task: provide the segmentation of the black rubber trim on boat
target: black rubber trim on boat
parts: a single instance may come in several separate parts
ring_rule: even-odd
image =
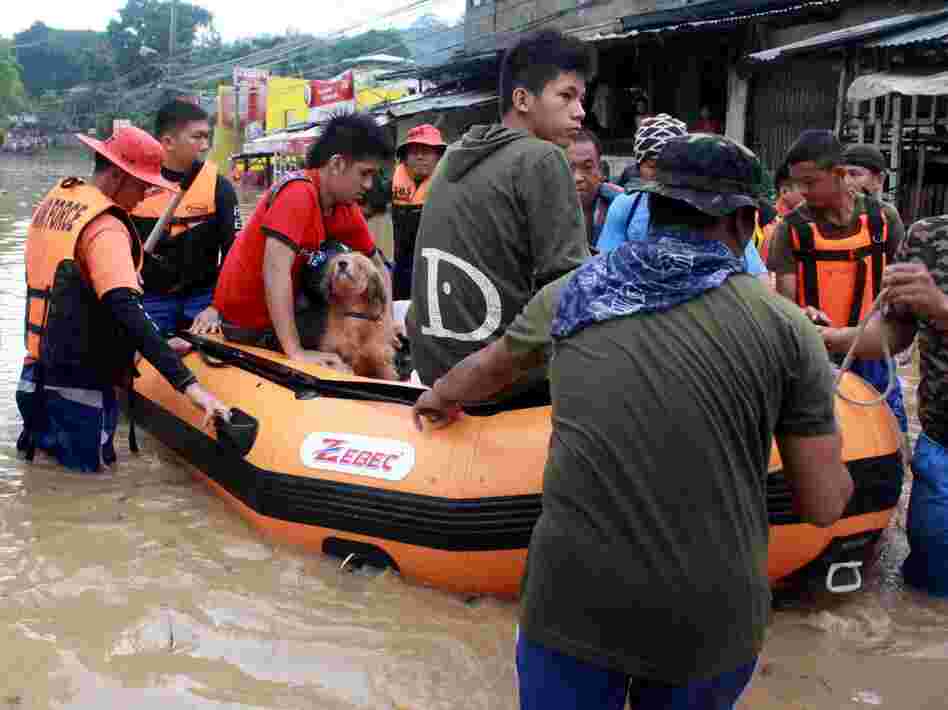
[[[844,518],[887,510],[895,507],[901,494],[903,482],[903,468],[900,451],[891,454],[848,462],[847,467],[854,483],[854,492],[843,514]],[[770,524],[798,524],[803,522],[793,508],[792,493],[789,483],[780,471],[768,475],[767,484],[768,513]]]
[[[449,551],[476,551],[526,549],[535,523],[541,511],[541,495],[502,496],[476,499],[454,499],[388,491],[375,488],[278,473],[257,468],[228,448],[141,395],[136,402],[135,419],[169,447],[176,450],[218,484],[258,514],[281,520]],[[849,467],[857,488],[845,515],[849,516],[889,509],[895,505],[901,485],[901,464],[896,455],[851,462]],[[792,510],[787,483],[779,473],[768,476],[767,494],[770,526],[801,523]],[[898,467],[898,487],[889,483],[894,472],[893,465]]]
[[[309,399],[319,396],[365,401],[374,401],[413,406],[423,390],[416,386],[396,383],[354,380],[350,381],[322,379],[280,363],[261,357],[229,344],[179,331],[176,335],[191,343],[203,359],[213,367],[233,366],[256,375],[292,391],[298,399]],[[512,398],[498,402],[488,402],[464,406],[464,411],[471,416],[491,416],[497,413],[551,405],[548,381]]]

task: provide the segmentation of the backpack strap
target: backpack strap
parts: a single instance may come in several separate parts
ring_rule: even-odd
[[[885,254],[887,239],[887,231],[881,203],[873,197],[866,196],[865,200],[868,224],[871,240],[871,256],[873,283],[873,299],[877,298],[881,289],[881,284],[885,261]]]
[[[641,191],[637,191],[633,200],[633,203],[628,214],[624,227],[624,234],[628,236],[628,229],[640,205],[644,193]]]
[[[865,292],[868,270],[865,260],[856,261],[856,276],[853,291],[853,298],[850,311],[848,323],[849,327],[854,327],[859,324]]]
[[[803,283],[797,285],[799,293],[801,289],[804,296],[804,304],[821,310],[818,283],[817,256],[812,228],[810,224],[800,216],[799,212],[795,211],[785,217],[789,229],[796,234],[799,247],[793,251],[794,256],[802,266]]]

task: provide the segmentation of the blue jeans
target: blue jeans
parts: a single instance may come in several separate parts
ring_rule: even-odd
[[[907,532],[911,552],[902,567],[906,582],[935,596],[948,597],[948,451],[923,433],[919,435],[912,460],[913,481],[908,512]]]
[[[519,682],[521,710],[624,710],[627,696],[634,710],[731,710],[751,679],[756,661],[708,680],[677,686],[632,678],[622,673],[585,663],[575,658],[527,640],[522,634],[518,634],[517,647],[517,669]]]
[[[163,335],[170,335],[180,328],[185,326],[212,303],[213,289],[207,289],[184,294],[150,295],[146,293],[142,298],[142,305],[148,315],[155,323]]]

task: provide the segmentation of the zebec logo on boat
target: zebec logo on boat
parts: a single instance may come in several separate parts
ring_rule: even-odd
[[[414,467],[415,451],[412,445],[402,441],[335,432],[314,432],[307,435],[301,444],[300,455],[303,465],[308,468],[321,469],[393,481],[403,480]]]

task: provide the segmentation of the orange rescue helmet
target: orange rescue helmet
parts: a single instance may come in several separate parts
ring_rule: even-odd
[[[175,192],[179,192],[179,185],[161,177],[163,149],[160,143],[145,131],[136,127],[122,127],[104,142],[81,134],[75,134],[77,138],[126,173],[148,184]]]
[[[444,151],[447,145],[444,141],[440,132],[436,127],[430,124],[422,124],[411,129],[408,133],[405,140],[398,147],[396,153],[399,159],[404,159],[404,154],[407,147],[412,144],[417,144],[430,146],[439,148]]]

